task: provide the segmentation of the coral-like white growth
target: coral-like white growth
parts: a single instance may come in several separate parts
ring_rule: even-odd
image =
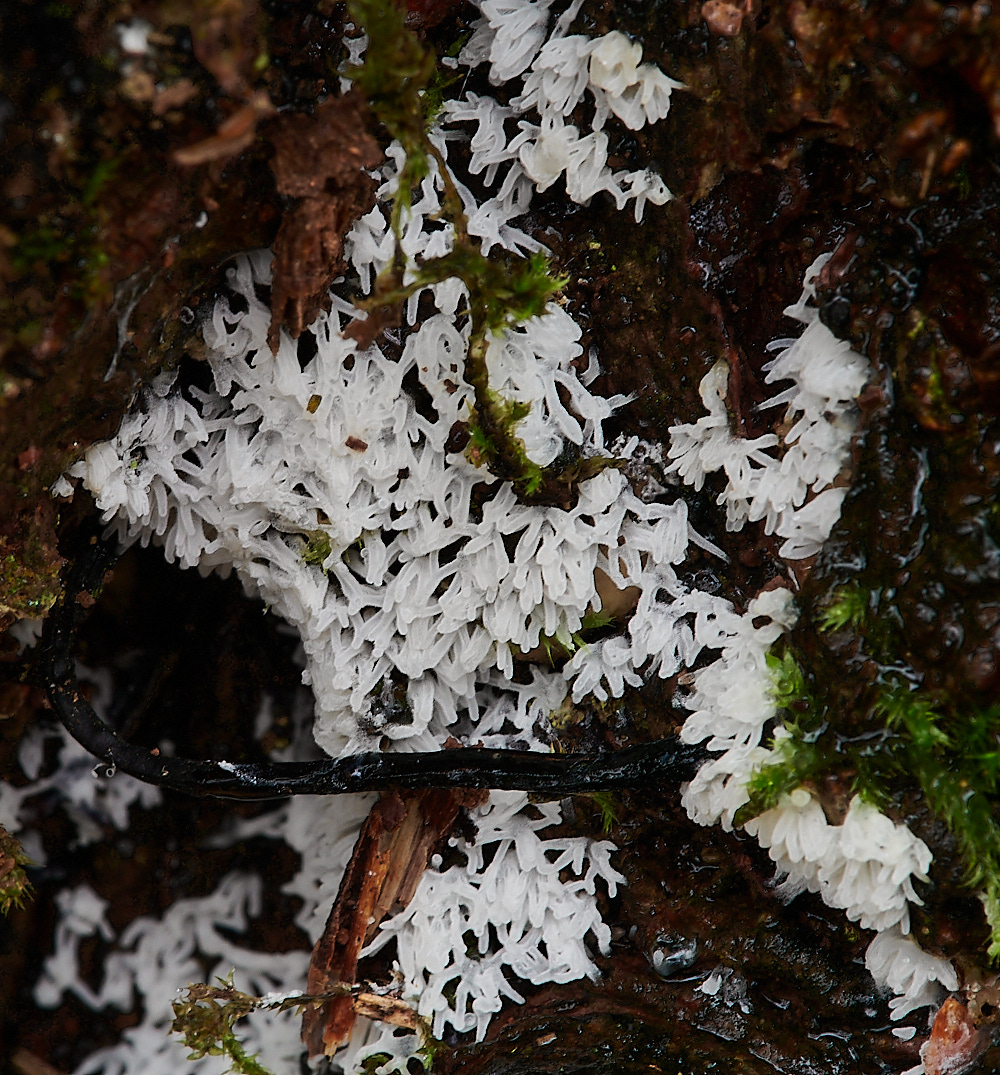
[[[608,470],[584,483],[575,509],[531,508],[446,446],[451,426],[468,415],[462,287],[450,280],[410,299],[399,351],[358,348],[339,334],[353,309],[339,296],[298,347],[285,336],[274,358],[266,346],[268,257],[260,253],[239,259],[205,332],[213,383],[207,389],[181,388],[170,374],[152,384],[111,442],[94,446],[74,469],[124,540],[160,541],[169,557],[204,570],[233,570],[301,632],[316,704],[315,738],[332,754],[390,740],[411,749],[432,747],[450,733],[496,746],[515,741],[539,747],[547,715],[566,697],[617,695],[649,674],[674,675],[710,648],[722,655],[694,675],[683,737],[716,753],[686,788],[683,802],[695,821],[731,825],[753,770],[772,756],[761,742],[775,716],[765,653],[795,616],[787,590],[761,593],[741,617],[726,600],[686,588],[676,571],[693,539],[684,503],[657,487],[658,503],[637,498],[620,470]],[[514,224],[533,196],[564,177],[569,198],[584,204],[603,190],[636,214],[671,197],[662,179],[650,170],[612,172],[607,124],[612,115],[633,131],[665,117],[676,83],[642,58],[642,47],[616,31],[595,40],[568,33],[580,0],[550,25],[551,0],[481,0],[482,17],[460,60],[488,65],[492,83],[523,80],[508,104],[470,93],[445,105],[434,139],[444,157],[469,124],[469,177],[454,176],[474,236],[509,250],[538,250],[540,243]],[[436,1028],[482,1033],[504,997],[520,1000],[503,969],[535,983],[594,973],[584,937],[608,943],[594,900],[594,880],[617,884],[606,844],[540,839],[537,830],[559,818],[554,806],[532,816],[519,795],[500,795],[480,814],[477,844],[458,843],[467,865],[428,871],[410,907],[383,927],[375,945],[394,942],[409,992]],[[807,326],[797,341],[781,341],[767,381],[793,383],[770,402],[787,408],[790,431],[746,441],[731,435],[725,408],[726,370],[717,366],[701,384],[707,417],[671,431],[671,468],[698,490],[709,472],[724,468],[729,483],[721,498],[731,530],[758,519],[783,538],[782,556],[801,559],[818,550],[840,512],[843,491],[832,484],[846,463],[867,364],[824,328],[810,302],[822,258],[809,269],[800,301],[786,312]],[[60,943],[39,987],[46,1003],[68,989],[89,1003],[119,1003],[134,990],[146,998],[147,1021],[80,1070],[118,1075],[173,1070],[164,1033],[170,984],[202,976],[193,953],[265,975],[242,984],[258,991],[302,986],[305,955],[245,957],[216,927],[242,928],[256,883],[232,878],[208,901],[178,901],[157,924],[140,919],[119,938],[101,992],[80,981],[75,956],[83,935],[111,936],[93,893],[68,896]],[[867,957],[875,978],[902,995],[896,1009],[930,1003],[928,982],[953,983],[951,966],[927,956],[898,932],[930,855],[906,830],[860,804],[835,828],[803,790],[751,826],[786,876],[785,891],[808,886],[880,932]],[[544,316],[490,342],[491,387],[532,407],[518,431],[532,460],[546,465],[566,449],[590,456],[604,450],[602,424],[623,400],[592,396],[580,366],[579,328],[553,305]],[[304,853],[303,869],[288,889],[306,901],[298,921],[314,939],[319,934],[367,801],[293,803],[264,824]],[[515,654],[554,638],[571,649],[586,613],[600,609],[596,575],[640,591],[638,605],[621,634],[577,649],[561,674],[535,668],[513,680]],[[450,249],[454,231],[440,220],[440,177],[432,171],[415,195],[401,242],[408,257],[434,257]],[[355,225],[345,248],[364,291],[393,255],[393,240],[382,204]],[[408,1036],[360,1028],[343,1061],[348,1071],[376,1052],[391,1056],[383,1070],[403,1070],[415,1042]],[[402,150],[393,146],[379,197],[392,194]],[[290,1038],[278,1066],[295,1071],[298,1045]],[[407,707],[395,706],[391,684],[407,682]],[[580,128],[590,94],[595,119]]]
[[[731,829],[734,813],[750,799],[745,785],[752,772],[772,756],[760,742],[777,712],[773,696],[773,681],[765,660],[770,647],[794,622],[796,615],[790,591],[782,588],[764,592],[752,601],[743,617],[720,601],[707,607],[695,624],[705,645],[722,650],[721,657],[694,674],[693,687],[684,704],[691,712],[680,733],[684,742],[703,743],[720,756],[705,763],[683,792],[682,802],[690,817],[703,826],[721,822],[726,829]]]
[[[184,566],[235,568],[241,579],[301,632],[317,708],[315,738],[330,754],[366,747],[382,735],[424,749],[451,732],[532,738],[532,727],[562,701],[566,678],[582,677],[588,690],[620,692],[650,657],[666,676],[694,655],[678,622],[686,608],[671,606],[685,592],[672,567],[683,560],[691,537],[684,501],[647,505],[632,493],[623,474],[612,468],[585,482],[573,509],[525,507],[512,492],[445,447],[450,429],[466,414],[470,391],[461,376],[465,342],[453,320],[441,313],[428,317],[409,335],[398,361],[372,347],[363,352],[339,334],[350,308],[342,299],[310,330],[317,354],[302,364],[297,346],[285,336],[275,357],[265,349],[269,311],[255,291],[268,282],[266,256],[241,258],[229,277],[236,299],[220,301],[206,330],[214,388],[176,392],[170,374],[159,379],[123,423],[115,439],[93,447],[75,468],[125,542],[155,538]],[[589,454],[603,449],[601,425],[618,401],[592,396],[572,372],[580,329],[553,305],[544,316],[492,340],[488,354],[492,386],[508,397],[530,402],[533,411],[520,427],[528,452],[540,463],[549,463],[567,442]],[[511,683],[514,655],[537,647],[543,637],[569,638],[601,603],[594,582],[599,569],[618,587],[642,586],[645,597],[626,637],[583,649],[562,675],[535,669],[525,683]],[[406,677],[408,708],[396,715],[379,702],[379,688],[396,674]],[[413,375],[426,390],[435,411],[421,413],[403,382]]]
[[[909,929],[909,903],[923,904],[913,888],[913,880],[925,881],[932,856],[927,844],[913,835],[905,825],[895,823],[872,806],[855,796],[841,825],[829,825],[820,805],[804,788],[799,788],[773,809],[748,822],[745,827],[770,854],[784,880],[778,890],[790,898],[805,890],[818,892],[829,906],[844,909],[850,921],[858,921],[863,928],[884,931],[896,926],[906,933]]]
[[[472,93],[445,105],[446,122],[477,124],[471,140],[471,171],[492,186],[500,164],[509,165],[499,192],[479,206],[466,191],[471,232],[482,236],[487,247],[500,236],[483,224],[495,215],[506,217],[517,200],[526,208],[531,183],[542,192],[564,175],[568,197],[583,205],[602,190],[612,195],[619,209],[634,200],[635,220],[641,221],[645,203],[664,204],[672,196],[661,178],[650,169],[613,172],[608,164],[609,140],[603,128],[612,113],[633,131],[667,116],[672,91],[681,87],[652,64],[640,63],[643,47],[616,30],[597,39],[566,33],[581,4],[572,4],[548,34],[548,3],[499,2],[484,0],[476,30],[458,58],[472,67],[489,61],[491,81],[497,84],[524,76],[523,91],[506,106]],[[596,111],[590,131],[583,133],[566,119],[590,92]],[[510,139],[503,124],[517,119],[519,133]],[[535,114],[540,118],[538,124],[526,117]]]
[[[537,832],[562,820],[558,804],[539,805],[536,818],[526,814],[527,796],[519,792],[493,793],[488,805],[473,814],[478,830],[474,845],[460,839],[454,844],[466,859],[466,865],[426,871],[408,908],[384,924],[370,951],[375,951],[395,939],[399,964],[405,980],[404,995],[410,995],[419,1014],[431,1021],[434,1037],[442,1037],[448,1025],[458,1032],[474,1030],[481,1041],[492,1016],[500,1009],[502,996],[521,1003],[522,999],[509,980],[510,974],[534,983],[563,982],[598,973],[584,942],[589,934],[602,953],[609,950],[610,934],[593,901],[596,879],[602,878],[612,896],[623,879],[609,862],[613,844],[580,838],[542,839]]]
[[[781,441],[772,433],[749,441],[731,434],[724,400],[728,373],[723,363],[716,366],[701,383],[701,395],[709,414],[694,423],[671,428],[671,468],[687,483],[700,490],[706,474],[723,468],[729,481],[718,502],[727,506],[727,528],[738,531],[747,521],[765,520],[765,531],[786,538],[780,551],[786,559],[803,559],[818,552],[839,516],[846,489],[831,485],[849,460],[851,440],[858,424],[856,399],[871,373],[867,361],[834,336],[819,319],[818,310],[809,303],[815,295],[815,280],[831,255],[817,257],[807,271],[799,301],[785,310],[786,315],[808,326],[798,339],[777,341],[770,347],[780,353],[766,366],[768,383],[791,381],[793,386],[771,398],[764,407],[786,406],[786,420],[793,423]]]
[[[231,941],[231,933],[245,931],[249,919],[261,912],[261,879],[230,873],[212,895],[199,899],[181,899],[170,906],[161,918],[143,917],[132,921],[117,938],[104,916],[107,904],[86,885],[62,892],[58,902],[63,916],[57,928],[55,953],[47,958],[35,990],[36,1002],[45,1007],[58,1005],[64,992],[72,994],[95,1011],[107,1006],[130,1012],[140,998],[144,1006],[145,1021],[124,1031],[118,1044],[94,1053],[76,1069],[76,1075],[153,1075],[184,1070],[205,1075],[219,1071],[218,1061],[209,1057],[190,1066],[187,1048],[169,1034],[173,1016],[171,1003],[189,982],[203,980],[205,974],[223,976],[235,969],[235,986],[255,994],[301,987],[309,960],[306,952],[264,953],[239,946]],[[262,1063],[288,1072],[297,1071],[300,1048],[298,1021],[292,1015],[258,1011],[240,1026],[250,1052],[259,1052]],[[104,978],[97,990],[80,974],[79,951],[82,940],[96,936],[114,949],[104,959]]]
[[[445,449],[448,432],[466,413],[471,394],[461,375],[466,339],[456,313],[466,296],[453,280],[428,292],[438,311],[416,325],[418,295],[410,301],[401,355],[359,350],[339,335],[353,309],[340,298],[311,331],[312,359],[286,337],[273,359],[265,343],[270,314],[258,293],[269,282],[267,256],[241,258],[205,332],[214,384],[180,391],[170,374],[150,385],[112,442],[94,446],[74,469],[125,541],[155,539],[182,565],[236,572],[300,631],[316,701],[315,738],[333,754],[387,738],[419,750],[454,732],[494,746],[516,740],[540,747],[537,731],[568,691],[620,694],[645,665],[669,675],[697,655],[684,588],[674,571],[692,538],[683,501],[646,503],[632,493],[622,472],[611,469],[585,483],[573,510],[525,508],[491,477]],[[483,27],[463,54],[467,62],[489,61],[494,82],[528,74],[522,99],[509,106],[471,95],[446,107],[445,124],[473,123],[472,172],[492,184],[504,166],[498,189],[481,204],[457,175],[472,234],[508,249],[535,250],[540,245],[512,222],[528,207],[534,183],[543,189],[565,173],[569,195],[582,203],[604,189],[641,216],[644,204],[670,198],[652,171],[611,172],[604,123],[612,113],[634,130],[667,114],[672,83],[618,33],[595,42],[566,36],[573,9],[548,33],[548,2],[485,0]],[[515,996],[501,968],[540,983],[594,972],[583,938],[608,943],[593,896],[596,876],[613,886],[620,879],[608,862],[609,844],[541,840],[535,830],[559,819],[555,806],[532,815],[517,795],[497,797],[482,817],[479,843],[465,848],[467,868],[430,873],[412,905],[387,928],[422,1006],[432,1003],[436,1022],[483,1032],[502,995]],[[568,447],[585,455],[604,451],[602,423],[622,401],[589,394],[597,363],[578,378],[579,328],[555,305],[544,316],[491,342],[488,359],[493,390],[532,406],[517,430],[531,459],[545,466]],[[295,802],[259,824],[303,851],[303,868],[288,889],[306,900],[298,921],[318,937],[367,800],[344,804]],[[551,637],[571,646],[585,614],[601,609],[595,581],[598,571],[619,588],[638,586],[644,591],[630,633],[578,651],[563,675],[538,669],[512,679],[514,656]],[[432,257],[450,250],[454,231],[439,222],[441,178],[433,172],[424,182],[403,225],[402,247],[409,257]],[[345,247],[365,291],[394,252],[386,212],[380,205],[356,225]],[[351,1068],[374,1051],[387,1052],[401,1071],[414,1043],[389,1032],[372,1039],[362,1028],[343,1061]],[[446,924],[458,930],[449,959],[464,981],[452,1008],[445,1004],[437,935]],[[120,1046],[125,1051],[161,1026],[157,1000],[135,979],[147,1002],[147,1019]],[[589,91],[596,105],[595,129],[583,134],[563,121]],[[145,1071],[133,1053],[94,1057],[93,1070]],[[169,949],[174,920],[192,901],[180,901],[149,934]],[[391,146],[380,198],[391,196],[402,151]],[[391,704],[390,679],[408,682],[405,712]],[[481,959],[469,959],[461,934],[470,927],[480,938]],[[161,1046],[149,1043],[150,1071],[162,1069]],[[445,157],[456,130],[432,134]],[[511,142],[503,123],[516,116],[521,128]],[[502,934],[496,948],[489,943],[489,922]],[[430,405],[415,404],[410,378]]]
[[[115,774],[113,779],[98,779],[107,772],[107,766],[101,764],[60,726],[35,724],[26,731],[18,747],[18,764],[29,782],[19,787],[0,781],[0,823],[9,833],[19,833],[30,815],[30,800],[46,792],[57,792],[67,816],[76,828],[77,844],[85,845],[102,839],[108,826],[124,831],[128,826],[131,807],[136,806],[147,809],[161,803],[160,789],[125,774]],[[114,695],[109,672],[86,669],[78,668],[80,681],[92,687],[91,703],[98,712],[107,711]],[[42,864],[47,859],[37,834],[29,830],[25,836],[33,863]],[[45,759],[53,741],[58,743],[53,770],[44,776]]]
[[[850,918],[888,940],[869,949],[869,966],[879,983],[902,995],[891,1003],[897,1019],[915,1008],[940,1001],[940,982],[954,989],[955,971],[948,962],[925,954],[903,932],[909,930],[909,903],[922,903],[913,887],[914,880],[926,881],[932,853],[923,841],[858,798],[853,799],[842,825],[829,825],[821,806],[806,789],[798,788],[770,810],[744,825],[776,863],[780,892],[790,899],[805,890],[817,892],[828,905],[845,910]],[[693,674],[693,689],[684,703],[691,712],[680,734],[686,742],[702,742],[719,756],[704,764],[683,791],[682,802],[692,820],[705,825],[719,823],[731,829],[735,812],[750,800],[746,785],[755,770],[780,758],[780,742],[789,735],[780,725],[773,730],[775,745],[771,750],[760,743],[777,715],[766,654],[775,639],[795,621],[790,592],[776,589],[757,596],[743,617],[730,610],[716,611],[704,630],[717,632],[717,641],[703,644],[722,649],[722,657]]]
[[[889,1002],[893,1020],[899,1020],[917,1008],[940,1004],[943,991],[955,991],[960,987],[956,971],[950,962],[924,951],[898,927],[878,933],[866,952],[866,966],[878,985],[896,994]]]

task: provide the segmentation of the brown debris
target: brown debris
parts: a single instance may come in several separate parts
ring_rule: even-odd
[[[181,78],[176,82],[157,90],[152,101],[152,110],[155,116],[163,116],[170,110],[179,109],[198,96],[199,90],[189,78]]]
[[[970,1071],[989,1043],[989,1035],[976,1028],[965,1005],[955,997],[947,997],[935,1016],[930,1037],[919,1051],[926,1075],[960,1075],[964,1072]]]
[[[11,1058],[11,1064],[14,1071],[21,1075],[63,1075],[62,1071],[43,1059],[24,1048],[18,1048]]]
[[[360,350],[367,350],[383,331],[399,326],[402,320],[403,304],[398,303],[385,306],[378,306],[368,311],[368,317],[355,319],[343,329],[342,336],[356,341]]]
[[[436,845],[451,831],[461,809],[484,802],[486,792],[430,790],[417,792],[395,791],[384,794],[374,806],[362,828],[323,933],[313,951],[307,981],[307,993],[314,995],[329,993],[332,986],[355,981],[360,951],[371,939],[383,918],[395,907],[406,907]],[[358,1005],[358,998],[339,996],[303,1013],[303,1040],[311,1056],[331,1055],[349,1038],[357,1013],[384,1019],[367,1005]],[[401,1014],[395,1005],[385,1009],[390,1021],[399,1024]]]
[[[738,35],[741,29],[744,18],[749,12],[750,5],[747,1],[741,4],[730,2],[730,0],[706,0],[701,9],[701,15],[712,33],[728,37],[734,37]]]
[[[66,560],[59,554],[55,526],[55,510],[50,499],[25,500],[14,485],[0,481],[0,630],[4,630],[18,618],[43,616],[58,597],[59,573]]]
[[[194,166],[211,162],[224,161],[239,155],[255,141],[258,120],[274,114],[274,108],[265,90],[254,94],[249,102],[238,109],[222,123],[213,135],[177,150],[173,154],[174,163],[184,166]]]
[[[421,1023],[411,1005],[397,998],[370,993],[359,993],[351,997],[355,1015],[383,1022],[417,1031]]]
[[[172,15],[181,24],[190,26],[194,56],[214,77],[225,94],[236,97],[245,95],[256,62],[266,51],[262,33],[262,17],[258,0],[213,0],[209,3],[194,5],[182,2],[172,3],[168,1],[162,8],[164,21],[169,21]]]
[[[460,6],[462,0],[406,0],[405,6],[407,10],[406,21],[407,27],[416,31],[425,32],[433,28],[454,12],[456,8]]]
[[[279,116],[271,126],[270,139],[276,152],[271,164],[279,193],[301,199],[297,206],[284,216],[274,245],[272,317],[268,340],[273,353],[277,351],[280,327],[284,324],[296,339],[326,306],[326,294],[334,278],[344,270],[343,237],[352,223],[374,206],[376,183],[365,172],[380,163],[383,155],[369,131],[368,110],[363,98],[353,91],[344,96],[322,102],[311,117],[300,114]]]

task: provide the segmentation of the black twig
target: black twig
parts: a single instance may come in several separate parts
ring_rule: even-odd
[[[235,763],[160,756],[124,740],[95,713],[77,683],[73,653],[77,624],[82,615],[81,594],[96,592],[118,555],[110,543],[95,537],[71,565],[64,595],[46,619],[41,656],[42,675],[51,705],[72,736],[112,771],[120,771],[152,784],[200,796],[257,800],[283,798],[298,794],[335,794],[392,788],[478,788],[520,790],[553,796],[628,787],[650,787],[689,779],[705,756],[703,749],[670,738],[602,754],[552,754],[477,748],[462,748],[412,754],[367,752],[337,759],[298,763]]]

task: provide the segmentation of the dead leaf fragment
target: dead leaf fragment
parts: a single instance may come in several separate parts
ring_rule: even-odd
[[[193,50],[196,58],[215,78],[223,92],[235,97],[244,94],[252,78],[254,65],[264,50],[261,9],[257,0],[213,0],[199,5],[177,4],[179,20],[190,27]]]
[[[152,105],[152,110],[155,115],[160,116],[165,115],[168,111],[181,107],[198,95],[199,90],[189,78],[181,78],[170,85],[156,90]]]
[[[744,17],[747,13],[745,5],[729,2],[725,0],[706,0],[701,9],[701,15],[712,33],[723,36],[734,37],[739,34]]]
[[[274,246],[271,325],[268,338],[272,353],[277,351],[280,327],[284,324],[295,339],[318,316],[327,303],[327,292],[335,277],[344,270],[343,238],[354,221],[374,206],[376,183],[366,172],[380,163],[383,155],[370,132],[367,104],[354,90],[343,97],[327,99],[309,116],[300,113],[280,116],[271,125],[270,138],[276,152],[271,164],[279,193],[300,199],[294,209],[284,215]]]
[[[396,328],[402,323],[403,303],[396,303],[391,305],[375,307],[367,312],[367,317],[354,319],[342,331],[342,336],[356,341],[360,351],[367,350],[381,333],[388,329]]]
[[[18,1048],[11,1058],[11,1063],[15,1072],[19,1075],[63,1075],[62,1071],[43,1059],[23,1048]]]
[[[420,1025],[419,1018],[411,1005],[397,998],[370,993],[359,993],[352,997],[355,1015],[384,1022],[416,1031]]]

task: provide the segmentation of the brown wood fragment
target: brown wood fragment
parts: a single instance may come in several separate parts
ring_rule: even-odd
[[[176,150],[173,154],[174,161],[180,165],[190,167],[212,162],[224,161],[237,156],[252,144],[256,138],[258,121],[262,118],[273,114],[274,108],[266,92],[262,91],[253,95],[250,101],[238,109],[224,121],[212,136]]]
[[[360,951],[373,937],[383,917],[409,903],[434,848],[450,833],[461,808],[475,806],[486,800],[486,791],[445,790],[393,791],[383,794],[372,809],[361,830],[325,928],[314,949],[307,979],[307,993],[315,995],[330,992],[333,985],[355,982]],[[405,1026],[402,1002],[377,997],[381,1005],[360,997],[340,996],[304,1011],[302,1037],[311,1057],[331,1055],[349,1039],[357,1013]]]
[[[271,125],[270,138],[275,151],[271,166],[279,193],[301,200],[283,218],[274,246],[271,322],[268,339],[273,353],[277,351],[280,329],[283,324],[296,339],[327,305],[327,289],[344,269],[343,238],[354,221],[374,206],[376,183],[366,172],[381,162],[382,153],[369,130],[369,115],[366,103],[354,90],[340,98],[331,98],[318,105],[313,115],[295,114],[279,116]]]
[[[356,1015],[384,1022],[414,1030],[418,1029],[420,1025],[419,1017],[409,1004],[397,998],[370,993],[359,993],[351,998]]]
[[[11,1063],[14,1070],[19,1075],[64,1075],[61,1071],[47,1061],[23,1048],[18,1048],[11,1058]]]

